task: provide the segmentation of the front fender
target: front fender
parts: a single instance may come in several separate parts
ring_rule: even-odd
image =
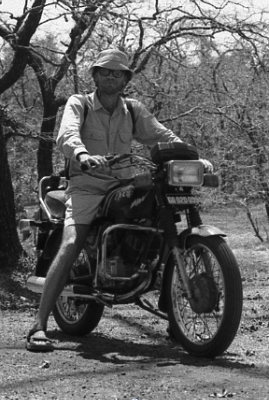
[[[178,235],[180,247],[185,249],[185,246],[187,238],[191,236],[200,236],[204,237],[211,236],[221,236],[223,237],[228,236],[225,233],[218,228],[208,225],[200,225],[197,227],[189,228],[179,233],[179,235]]]

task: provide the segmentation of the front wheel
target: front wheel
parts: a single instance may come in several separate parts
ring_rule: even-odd
[[[69,335],[76,336],[84,336],[94,330],[100,321],[104,309],[104,305],[96,302],[95,300],[90,300],[85,303],[83,299],[60,296],[57,301],[53,311],[53,315],[56,322],[63,332]],[[83,271],[90,270],[89,261],[86,251],[83,249],[80,254],[72,269],[74,270],[79,269]]]
[[[216,236],[206,237],[194,236],[188,239],[184,257],[185,267],[190,281],[193,298],[189,301],[186,296],[182,281],[179,275],[172,256],[169,259],[167,267],[167,275],[164,286],[170,327],[176,339],[186,351],[195,356],[213,358],[223,353],[232,342],[237,332],[241,319],[243,294],[241,277],[238,265],[232,251],[223,238]]]

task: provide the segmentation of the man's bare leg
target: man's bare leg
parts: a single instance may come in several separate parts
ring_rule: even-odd
[[[40,302],[39,308],[34,326],[35,329],[46,330],[47,323],[49,316],[53,309],[57,300],[61,293],[66,283],[70,271],[73,264],[77,258],[85,242],[89,228],[89,225],[72,225],[64,228],[62,243],[56,256],[52,263],[47,275]]]

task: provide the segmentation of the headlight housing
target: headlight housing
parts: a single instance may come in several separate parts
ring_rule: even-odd
[[[196,161],[178,161],[174,160],[166,163],[167,167],[168,184],[172,186],[191,187],[198,187],[202,186],[203,182],[204,167],[202,162],[198,160]]]

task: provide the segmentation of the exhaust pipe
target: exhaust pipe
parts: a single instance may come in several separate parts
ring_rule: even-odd
[[[92,296],[94,289],[85,285],[75,284],[70,284],[65,286],[61,294],[61,296],[68,297],[74,297],[94,298],[96,297]],[[46,278],[43,277],[31,276],[27,281],[26,285],[28,289],[29,290],[33,292],[41,294],[42,293]]]
[[[98,293],[95,288],[84,285],[78,284],[70,284],[65,286],[60,296],[60,297],[79,298],[93,299],[98,302],[100,302],[109,307],[112,307],[112,304],[125,304],[128,302],[133,301],[146,290],[149,285],[151,281],[151,274],[149,274],[149,278],[145,280],[136,288],[130,292],[122,295],[115,295],[107,293]],[[27,281],[26,285],[29,290],[33,292],[41,294],[42,293],[46,278],[44,277],[31,276]]]

